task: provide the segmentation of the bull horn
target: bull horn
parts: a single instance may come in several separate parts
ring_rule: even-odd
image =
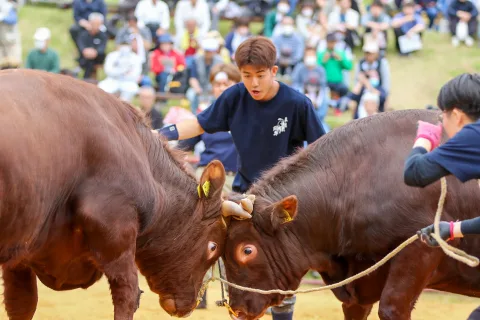
[[[251,215],[247,212],[238,204],[234,202],[228,200],[224,200],[222,204],[222,214],[224,217],[233,216],[234,218],[241,219],[250,219]]]
[[[250,214],[253,212],[253,206],[255,199],[255,195],[248,195],[248,196],[240,201],[242,208]]]

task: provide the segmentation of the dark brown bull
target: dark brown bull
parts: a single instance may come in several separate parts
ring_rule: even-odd
[[[403,165],[412,145],[418,120],[437,122],[438,112],[410,110],[387,113],[353,122],[335,130],[300,152],[280,162],[247,192],[256,196],[252,220],[232,221],[228,230],[224,256],[228,280],[239,285],[267,290],[272,289],[294,290],[298,287],[303,275],[310,269],[318,270],[327,284],[338,282],[363,270],[372,265],[420,229],[433,223],[440,192],[440,182],[423,189],[407,187],[403,181]],[[417,240],[404,249],[383,267],[368,276],[333,291],[337,298],[342,301],[345,319],[366,319],[374,303],[379,301],[379,319],[410,319],[412,309],[423,289],[430,288],[476,297],[480,295],[480,268],[471,268],[446,256],[441,249],[429,247]],[[477,182],[462,184],[452,176],[447,178],[448,192],[442,219],[450,220],[478,217],[480,205],[480,191]],[[285,297],[277,294],[263,295],[246,292],[230,288],[230,304],[240,319],[255,319],[263,314],[268,306],[277,304]],[[466,237],[451,242],[456,246],[475,256],[480,256],[480,237]]]
[[[185,316],[196,306],[196,297],[205,273],[222,252],[226,229],[221,213],[221,191],[226,175],[220,162],[211,162],[200,179],[201,188],[197,190],[197,181],[183,169],[183,158],[154,136],[141,115],[135,109],[92,85],[67,77],[36,71],[16,70],[0,72],[0,151],[0,263],[3,269],[4,301],[9,318],[17,320],[32,319],[37,303],[36,277],[52,290],[67,290],[92,286],[104,274],[108,279],[113,299],[115,319],[132,319],[139,299],[137,267],[146,278],[151,290],[160,295],[160,304],[170,315]]]

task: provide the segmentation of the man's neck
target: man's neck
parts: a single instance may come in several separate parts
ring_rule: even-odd
[[[274,98],[278,92],[280,87],[280,83],[278,81],[274,80],[274,82],[268,93],[268,95],[263,99],[260,101],[264,102],[272,100]]]

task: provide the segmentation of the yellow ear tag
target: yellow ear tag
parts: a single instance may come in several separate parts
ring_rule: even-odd
[[[206,197],[208,197],[210,186],[210,181],[206,181],[203,185],[202,188],[204,193]]]
[[[201,198],[201,194],[200,185],[198,185],[197,188],[197,190],[199,198]]]
[[[290,215],[286,210],[283,210],[283,211],[285,215],[284,219],[284,223],[285,223],[289,222],[293,220]]]

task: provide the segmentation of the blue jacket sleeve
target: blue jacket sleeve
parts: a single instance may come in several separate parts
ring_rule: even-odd
[[[233,40],[234,32],[231,32],[227,34],[225,38],[225,46],[229,51],[231,56],[232,55],[234,54],[232,44]]]
[[[413,148],[410,154],[405,163],[404,172],[404,182],[409,186],[420,187],[424,187],[436,181],[449,174],[447,170],[437,163],[430,161],[427,157],[423,156],[427,153],[427,150],[422,147]]]
[[[201,136],[196,136],[198,137],[189,138],[191,139],[179,140],[178,143],[177,148],[186,151],[192,151],[197,143],[201,141]]]

